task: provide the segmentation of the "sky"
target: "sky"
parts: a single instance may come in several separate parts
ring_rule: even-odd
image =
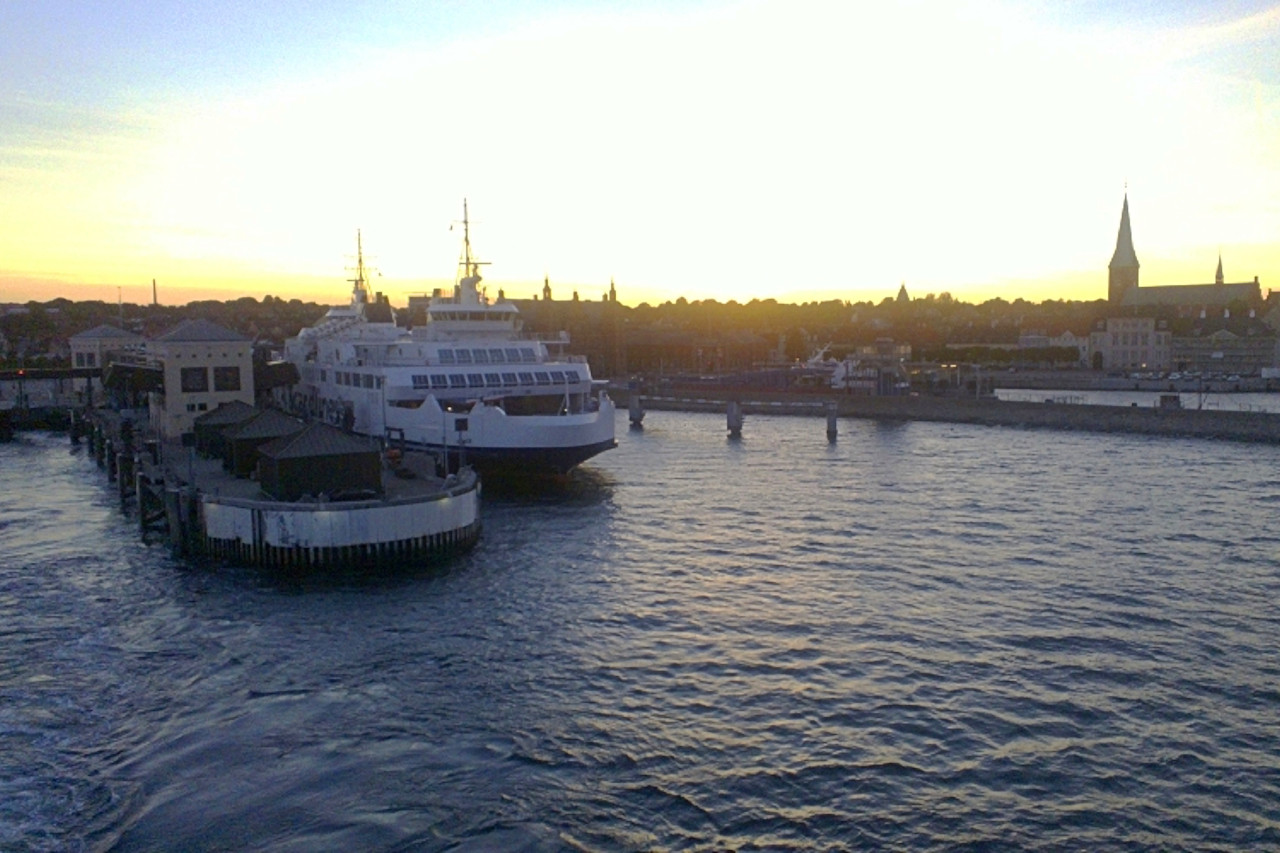
[[[334,304],[347,300],[358,229],[376,288],[401,305],[405,295],[452,284],[458,258],[463,199],[469,203],[473,247],[484,260],[488,296],[532,297],[549,278],[554,298],[600,299],[613,281],[624,304],[675,300],[879,301],[905,284],[912,297],[948,292],[965,301],[1105,298],[1106,274],[1126,193],[1143,285],[1211,282],[1221,252],[1226,279],[1280,287],[1280,2],[1024,2],[916,0],[890,4],[799,0],[488,0],[275,0],[3,0],[0,23],[0,303],[66,298],[149,303],[155,278],[161,303],[271,295]]]

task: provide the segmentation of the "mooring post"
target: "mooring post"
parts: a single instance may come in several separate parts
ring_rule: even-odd
[[[133,483],[133,458],[131,453],[126,450],[121,450],[116,456],[117,480],[121,509],[125,508],[129,494],[129,490]]]
[[[727,428],[731,437],[740,437],[743,426],[743,417],[742,408],[739,402],[735,400],[730,400],[727,405],[726,415]]]

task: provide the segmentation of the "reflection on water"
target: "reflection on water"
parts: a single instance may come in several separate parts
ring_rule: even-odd
[[[619,446],[549,489],[485,488],[482,539],[472,552],[439,567],[373,576],[285,580],[257,572],[186,565],[141,542],[101,472],[57,437],[35,436],[0,449],[0,752],[14,772],[0,774],[0,849],[415,849],[1259,849],[1280,847],[1280,685],[1277,549],[1265,510],[1280,503],[1280,448],[1219,442],[844,420],[832,444],[823,418],[748,417],[741,441],[726,441],[723,416],[652,412],[643,431],[619,432]]]

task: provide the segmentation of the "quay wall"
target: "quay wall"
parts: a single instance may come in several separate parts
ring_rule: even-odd
[[[930,421],[1012,427],[1059,429],[1221,439],[1280,444],[1280,415],[1262,412],[1177,409],[1008,401],[938,396],[848,396],[813,393],[758,392],[700,389],[690,394],[641,395],[645,410],[724,412],[729,399],[739,400],[746,415],[766,413],[805,415],[825,415],[834,404],[837,416],[892,421]],[[626,391],[615,395],[627,399]]]

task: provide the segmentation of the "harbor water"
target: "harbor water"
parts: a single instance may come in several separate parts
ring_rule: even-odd
[[[1191,392],[1147,391],[1023,389],[997,388],[994,393],[997,399],[1020,402],[1046,402],[1089,405],[1153,407],[1160,406],[1162,397],[1177,396],[1180,408],[1228,412],[1263,412],[1280,414],[1280,393],[1270,392],[1243,393],[1223,392]]]
[[[652,411],[638,432],[620,412],[618,445],[546,492],[485,488],[482,539],[471,553],[440,566],[373,575],[297,578],[181,562],[142,540],[102,472],[63,435],[25,434],[0,448],[0,850],[541,851],[578,850],[1280,850],[1280,448],[1239,443],[940,424],[841,420],[833,443],[821,418],[747,417],[740,441],[726,437],[724,416]]]

